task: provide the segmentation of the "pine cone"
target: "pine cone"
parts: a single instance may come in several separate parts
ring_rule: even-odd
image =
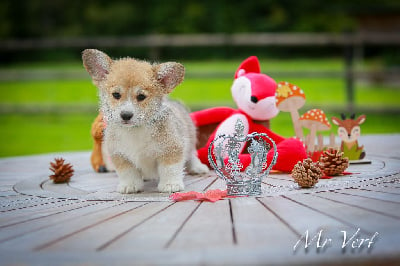
[[[318,162],[313,162],[311,158],[308,158],[303,160],[303,162],[299,161],[294,167],[292,171],[292,176],[297,184],[301,187],[305,188],[309,188],[313,186],[317,183],[319,179],[322,175],[322,172],[320,168],[320,163]]]
[[[54,174],[49,176],[53,181],[55,183],[59,183],[68,182],[73,175],[74,171],[71,164],[64,164],[65,159],[59,158],[55,158],[55,162],[50,162],[51,167],[49,168]]]
[[[340,175],[344,170],[348,168],[349,164],[349,161],[347,157],[343,158],[343,152],[340,151],[332,148],[327,149],[329,150],[324,151],[320,159],[320,160],[322,164],[322,169],[325,175],[332,176],[336,175]]]

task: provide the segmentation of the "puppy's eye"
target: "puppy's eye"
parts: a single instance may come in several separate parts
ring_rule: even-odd
[[[115,99],[119,100],[121,98],[121,94],[117,92],[113,92],[115,93],[112,93],[112,95],[114,98]]]
[[[138,102],[139,100],[139,102],[144,100],[148,97],[146,95],[142,94],[138,94],[136,98]]]

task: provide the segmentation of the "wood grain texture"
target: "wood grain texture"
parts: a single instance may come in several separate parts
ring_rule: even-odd
[[[139,264],[162,265],[169,264],[196,265],[301,264],[400,264],[400,135],[390,136],[390,142],[381,141],[381,136],[366,137],[361,140],[372,163],[351,165],[348,170],[351,175],[322,180],[313,188],[301,189],[293,181],[290,174],[274,173],[264,180],[263,194],[258,197],[227,198],[214,203],[195,201],[171,202],[168,194],[156,192],[157,181],[146,182],[144,193],[124,195],[114,192],[118,182],[116,173],[97,174],[90,168],[90,152],[41,155],[0,159],[0,256],[2,265],[51,264],[108,265],[112,264],[125,265]],[[63,157],[75,167],[75,174],[69,183],[53,184],[48,178],[48,163],[55,157]],[[185,181],[185,191],[203,192],[213,189],[224,189],[226,184],[212,172],[206,175],[186,176]]]

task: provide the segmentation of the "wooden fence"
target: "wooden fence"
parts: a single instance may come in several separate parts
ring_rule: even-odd
[[[4,40],[0,41],[0,50],[29,50],[55,48],[75,48],[98,47],[177,47],[200,46],[269,46],[273,45],[286,46],[343,46],[386,45],[400,46],[400,34],[377,33],[365,34],[337,34],[315,33],[267,33],[243,34],[196,34],[174,35],[150,35],[123,37],[114,37],[52,38],[34,39],[12,40]]]
[[[145,47],[150,48],[154,57],[158,54],[158,49],[165,47],[235,47],[246,46],[261,47],[265,46],[316,47],[342,47],[345,52],[343,59],[345,63],[345,71],[340,73],[326,72],[315,73],[303,72],[284,73],[290,75],[313,76],[317,75],[331,77],[334,75],[339,75],[345,79],[346,86],[347,106],[348,112],[352,112],[354,108],[354,84],[356,79],[360,78],[373,77],[382,80],[394,80],[398,81],[400,74],[399,70],[360,72],[354,71],[354,62],[355,54],[361,54],[355,51],[362,51],[365,46],[381,46],[400,47],[400,34],[387,33],[351,34],[301,33],[263,33],[249,34],[242,33],[238,34],[203,34],[171,35],[152,35],[121,37],[46,38],[40,39],[0,40],[0,51],[4,52],[11,51],[22,51],[61,48],[79,48],[83,49],[88,47],[109,48],[115,48],[128,47],[132,48]],[[14,77],[19,78],[34,76],[34,73],[17,73],[2,71],[0,74],[0,80],[6,80]],[[79,77],[80,73],[67,73],[67,77]],[[50,73],[47,75],[55,75]]]

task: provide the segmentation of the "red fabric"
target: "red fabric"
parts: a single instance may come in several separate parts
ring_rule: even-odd
[[[273,79],[266,75],[257,73],[250,73],[243,76],[247,77],[250,81],[251,79],[252,87],[252,96],[256,96],[258,100],[259,99],[263,99],[268,97],[275,96],[277,84],[276,83]]]
[[[235,79],[239,77],[239,72],[244,70],[245,72],[243,73],[261,73],[261,70],[259,62],[257,57],[255,56],[250,56],[250,57],[246,59],[241,63],[236,72],[234,77]]]
[[[277,146],[278,156],[277,162],[272,169],[290,173],[297,162],[307,158],[306,152],[302,142],[297,139],[291,138],[287,139],[273,132],[269,129],[261,125],[256,123],[244,113],[239,110],[235,110],[231,115],[239,113],[246,115],[249,125],[249,132],[243,132],[247,134],[255,132],[261,133],[265,133],[272,139],[273,139]],[[216,117],[224,117],[229,111],[220,116],[215,113],[219,108],[213,108],[192,113],[191,116],[196,125],[206,125],[211,121],[216,122]],[[208,147],[215,137],[216,129],[211,135],[206,145],[198,150],[198,156],[201,162],[210,166],[208,159]],[[243,171],[250,163],[251,159],[249,154],[240,154],[239,157],[243,166]],[[267,160],[270,164],[273,156],[273,149],[271,149],[267,156]],[[213,114],[213,116],[209,116],[205,114]],[[220,109],[225,112],[226,108]]]
[[[318,151],[315,151],[306,153],[308,154],[308,158],[311,158],[313,162],[317,162],[320,161],[320,158],[323,152],[322,150]]]
[[[192,120],[197,127],[206,125],[210,124],[219,123],[223,121],[237,111],[238,110],[228,107],[214,107],[216,108],[211,108],[199,111],[194,112],[190,114]]]

